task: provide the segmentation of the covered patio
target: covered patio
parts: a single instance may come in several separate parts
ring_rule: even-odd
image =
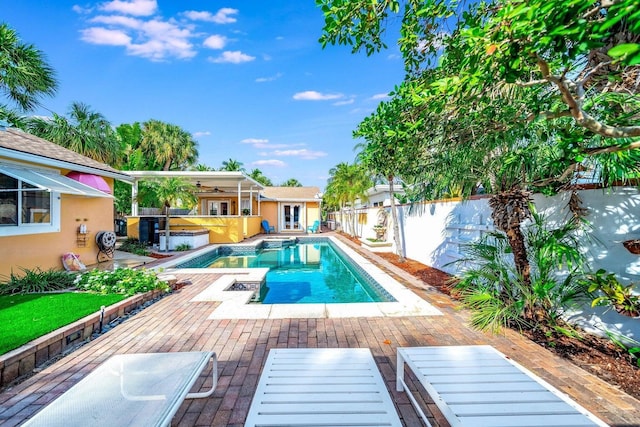
[[[170,239],[183,242],[199,242],[198,236],[205,236],[203,242],[197,245],[216,243],[237,243],[261,232],[261,211],[260,192],[265,187],[241,172],[211,171],[126,171],[133,178],[131,215],[127,217],[127,236],[146,242],[160,244],[159,240],[164,238],[165,221],[166,215],[157,209],[148,209],[138,205],[139,182],[171,178],[181,178],[195,187],[198,201],[196,207],[190,211],[177,209],[172,209],[169,221]]]

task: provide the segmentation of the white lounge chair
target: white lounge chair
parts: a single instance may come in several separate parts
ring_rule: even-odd
[[[26,422],[24,426],[68,427],[79,426],[167,426],[185,398],[202,398],[210,396],[216,387],[217,379],[217,362],[215,352],[177,352],[168,353],[123,354],[111,357],[63,394]],[[212,370],[213,384],[211,389],[201,393],[188,393],[210,360],[213,364]]]
[[[269,354],[250,407],[245,426],[320,426],[398,426],[402,425],[381,375],[369,349],[363,348],[353,349],[332,348],[328,349],[271,349]]]
[[[397,391],[406,391],[412,403],[426,424],[431,425],[404,380],[404,367],[405,363],[421,383],[452,427],[460,426],[487,427],[512,426],[608,426],[592,414],[555,388],[490,346],[473,346],[402,347],[397,348]]]

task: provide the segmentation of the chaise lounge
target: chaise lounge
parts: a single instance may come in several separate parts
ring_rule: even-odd
[[[301,348],[281,349],[270,350],[247,416],[245,427],[266,426],[398,426],[402,425],[381,375],[369,349],[365,348],[323,348],[311,349]]]
[[[77,426],[146,426],[168,426],[184,399],[189,398],[204,398],[210,396],[216,388],[217,380],[217,360],[214,352],[176,352],[168,353],[124,354],[112,356],[72,387],[26,422],[24,426],[62,427]],[[211,388],[204,392],[188,393],[210,360],[213,364],[212,369],[213,384]]]
[[[490,346],[484,345],[461,346],[401,347],[397,348],[397,391],[406,391],[412,403],[427,426],[431,425],[404,379],[404,364],[408,367],[433,400],[451,426],[495,427],[506,426],[608,426],[592,414],[555,388]]]

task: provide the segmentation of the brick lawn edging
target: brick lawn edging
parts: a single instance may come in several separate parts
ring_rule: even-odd
[[[67,350],[89,340],[94,332],[98,331],[100,327],[100,312],[96,312],[28,343],[0,356],[0,389],[4,388],[19,378],[30,374],[38,367]],[[155,290],[142,294],[138,294],[105,308],[103,323],[105,325],[114,320],[127,314],[151,300],[157,299],[163,292],[159,290]],[[166,280],[171,289],[176,291],[180,286],[173,277]]]

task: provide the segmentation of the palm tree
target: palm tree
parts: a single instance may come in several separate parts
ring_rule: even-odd
[[[192,135],[178,126],[157,120],[151,119],[143,124],[143,132],[141,144],[141,148],[146,155],[155,158],[158,163],[162,164],[162,171],[187,169],[191,164],[195,163],[198,157],[197,142],[193,139]]]
[[[165,222],[165,251],[169,252],[170,222],[170,210],[172,206],[180,205],[191,208],[197,203],[197,196],[195,195],[196,187],[182,178],[172,177],[157,180],[152,185],[140,187],[138,195],[138,200],[154,198],[164,207],[166,217]]]
[[[47,62],[43,53],[32,45],[23,43],[12,28],[3,22],[0,26],[0,91],[8,98],[15,103],[24,111],[33,110],[38,103],[38,98],[43,95],[50,96],[55,94],[58,84],[53,70]]]
[[[303,186],[298,180],[294,178],[290,178],[281,184],[281,186],[286,187],[301,187]]]
[[[227,160],[222,162],[222,167],[219,169],[222,171],[237,171],[244,172],[245,170],[243,167],[243,163],[236,160],[230,158],[230,159]]]
[[[116,166],[123,160],[118,134],[112,127],[109,121],[101,114],[91,110],[89,106],[75,101],[71,106],[69,113],[69,118],[53,113],[53,117],[32,117],[27,120],[27,128],[28,132],[98,161]]]
[[[249,174],[249,178],[250,177],[261,184],[265,186],[273,186],[273,184],[271,180],[262,173],[262,171],[256,168],[257,169],[252,169]]]
[[[215,167],[211,167],[205,164],[200,163],[190,168],[190,170],[195,171],[215,171]]]
[[[331,203],[337,204],[340,209],[341,216],[346,206],[350,205],[352,224],[352,235],[357,236],[357,216],[355,210],[355,201],[359,199],[366,199],[366,190],[371,187],[372,181],[366,170],[359,164],[351,164],[341,162],[329,171],[330,176],[325,195]]]

